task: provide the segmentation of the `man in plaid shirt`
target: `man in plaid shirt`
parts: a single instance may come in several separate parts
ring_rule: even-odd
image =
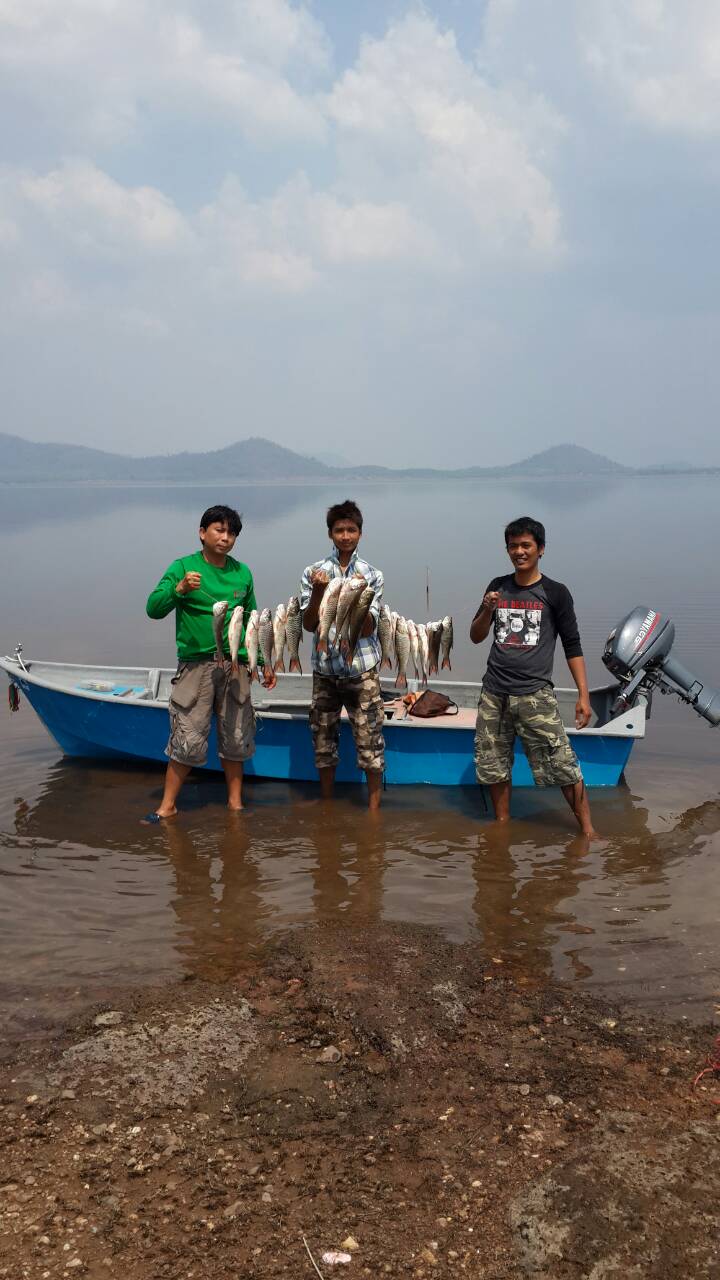
[[[362,534],[363,517],[356,503],[349,501],[332,506],[327,513],[327,526],[333,549],[329,556],[307,567],[302,576],[300,598],[304,629],[313,633],[313,688],[310,722],[322,798],[331,799],[338,757],[339,723],[342,707],[346,708],[356,746],[358,767],[366,773],[369,809],[379,809],[384,767],[384,706],[380,690],[379,671],[381,652],[377,629],[384,584],[383,573],[358,556],[357,548]],[[318,653],[317,632],[321,602],[329,581],[334,578],[348,578],[361,575],[376,592],[350,665],[333,643],[334,631],[331,627],[328,653]]]

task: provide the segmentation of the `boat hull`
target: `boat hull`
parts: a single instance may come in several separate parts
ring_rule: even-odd
[[[164,762],[168,733],[168,706],[157,702],[123,701],[84,696],[25,680],[20,673],[12,676],[62,751],[68,756],[112,760],[125,759]],[[473,728],[437,723],[420,725],[388,722],[385,727],[386,780],[389,785],[414,785],[461,786],[474,784]],[[303,781],[317,781],[307,717],[293,716],[279,717],[259,712],[257,719],[256,751],[244,770],[250,776]],[[629,758],[636,735],[570,733],[588,787],[617,786]],[[336,777],[341,782],[355,783],[363,781],[355,763],[355,752],[349,723],[340,725],[340,759]],[[534,785],[527,759],[518,740],[515,750],[512,784],[523,787]],[[213,727],[205,769],[221,770]]]

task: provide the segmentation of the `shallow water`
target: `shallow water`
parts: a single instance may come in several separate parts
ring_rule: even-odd
[[[494,959],[536,976],[549,974],[657,1011],[698,1019],[714,1015],[720,982],[716,945],[720,737],[686,708],[658,698],[646,742],[635,747],[624,787],[592,795],[601,842],[586,853],[574,836],[570,815],[557,795],[526,790],[515,795],[516,819],[506,834],[493,833],[477,790],[391,789],[378,820],[368,818],[360,794],[341,790],[330,812],[316,803],[315,789],[261,781],[247,784],[249,811],[240,819],[225,814],[222,781],[203,774],[186,786],[180,818],[162,829],[141,827],[137,819],[157,800],[163,772],[155,767],[109,767],[64,761],[27,706],[0,721],[0,928],[2,939],[0,1010],[9,1030],[27,1035],[119,987],[180,978],[184,974],[228,978],[263,940],[283,929],[331,919],[408,921],[437,928],[452,939],[480,938]],[[563,505],[558,489],[528,492],[497,486],[355,491],[366,512],[366,553],[386,571],[389,602],[424,617],[425,565],[430,565],[431,616],[453,611],[458,639],[454,674],[468,678],[482,673],[482,658],[462,637],[487,580],[504,565],[495,547],[499,523],[528,506],[554,530],[546,570],[572,585],[593,680],[605,681],[598,655],[610,626],[635,602],[668,611],[678,624],[677,656],[702,676],[720,682],[711,523],[717,486],[709,479],[686,487],[670,481],[624,482],[599,494],[577,485]],[[15,490],[4,493],[0,517],[14,584],[6,585],[2,649],[22,638],[29,657],[172,665],[172,626],[144,618],[144,597],[171,557],[192,547],[196,516],[217,494],[203,490]],[[294,589],[292,572],[323,553],[322,511],[333,493],[290,487],[228,494],[247,515],[239,549],[255,571],[261,603],[274,603]],[[624,515],[629,509],[644,538],[629,539]]]

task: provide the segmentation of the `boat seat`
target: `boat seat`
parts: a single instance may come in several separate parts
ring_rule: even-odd
[[[148,671],[147,684],[147,691],[150,699],[154,700],[157,699],[161,675],[160,669],[151,669]]]

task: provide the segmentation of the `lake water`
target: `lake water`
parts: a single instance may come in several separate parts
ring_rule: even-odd
[[[703,1019],[715,1013],[720,976],[717,948],[720,734],[674,700],[657,698],[646,741],[635,746],[624,787],[591,796],[602,843],[583,856],[560,797],[529,790],[515,795],[516,820],[505,835],[493,834],[475,791],[390,789],[379,822],[368,820],[360,795],[340,791],[330,817],[312,803],[315,789],[259,781],[246,787],[250,809],[240,821],[226,817],[222,781],[203,774],[186,787],[180,819],[162,829],[141,827],[138,820],[158,799],[163,770],[150,766],[102,767],[63,760],[25,702],[19,715],[0,718],[0,933],[2,940],[0,1010],[9,1033],[27,1035],[118,986],[195,975],[229,977],[256,945],[277,930],[329,919],[407,921],[435,927],[451,939],[481,938],[493,957],[535,976],[550,974],[655,1010]],[[30,487],[0,489],[0,526],[4,560],[1,650],[23,641],[26,657],[129,665],[174,666],[173,619],[152,623],[143,612],[147,594],[172,558],[195,549],[198,516],[211,501],[227,501],[242,510],[246,524],[235,551],[254,571],[259,603],[273,605],[296,590],[300,571],[327,548],[324,509],[348,491],[365,511],[364,555],[384,570],[389,605],[422,620],[429,573],[431,617],[454,614],[456,643],[452,672],[458,679],[481,676],[486,646],[474,650],[465,635],[488,580],[506,567],[501,530],[508,519],[527,512],[546,522],[549,541],[543,568],[571,586],[592,683],[607,683],[600,657],[609,628],[636,603],[658,608],[677,623],[676,656],[707,681],[720,684],[717,585],[716,478],[608,481],[455,482],[370,486],[273,486],[154,489]],[[561,659],[557,683],[570,683]]]

